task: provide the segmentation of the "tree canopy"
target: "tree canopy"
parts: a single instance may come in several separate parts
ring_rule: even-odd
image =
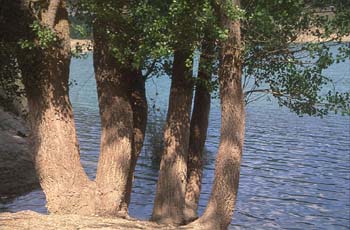
[[[325,92],[324,88],[329,88],[334,83],[330,77],[324,74],[324,70],[334,63],[343,62],[349,59],[350,52],[348,44],[340,42],[342,38],[349,35],[349,31],[350,3],[346,1],[295,1],[283,0],[243,1],[240,9],[236,9],[229,1],[220,2],[209,0],[191,2],[183,0],[179,1],[125,1],[125,2],[86,0],[82,1],[70,1],[70,12],[73,23],[72,35],[76,36],[79,31],[87,36],[91,33],[91,23],[98,19],[106,22],[104,28],[109,36],[109,46],[116,59],[123,63],[131,62],[133,66],[142,68],[147,73],[151,68],[155,72],[169,69],[171,61],[170,57],[175,49],[190,49],[193,55],[188,61],[188,65],[192,65],[196,50],[200,52],[202,43],[209,39],[214,40],[217,45],[227,37],[227,31],[218,24],[218,13],[219,5],[233,17],[241,18],[244,47],[243,61],[245,81],[247,101],[257,99],[251,95],[255,92],[269,94],[275,97],[281,106],[285,106],[300,115],[304,114],[322,116],[331,111],[349,114],[350,92],[339,92],[332,90]],[[34,20],[31,27],[39,42],[37,44],[42,47],[48,46],[55,38],[51,32],[40,25]],[[10,48],[19,43],[22,48],[29,48],[33,46],[30,42],[22,37],[17,40],[12,36],[12,43],[6,42],[6,35],[1,42],[1,52],[5,55],[9,52],[15,52]],[[10,81],[16,74],[6,72],[15,71],[16,67],[11,62],[5,63],[8,59],[2,59],[2,81]],[[303,35],[313,36],[314,42],[298,43],[297,38]],[[3,18],[12,18],[5,15],[14,11],[2,9]],[[4,20],[2,24],[3,29],[11,23]],[[155,65],[153,60],[157,60],[164,65]],[[12,29],[16,35],[20,34],[19,30]],[[337,52],[333,51],[335,45]],[[210,84],[215,86],[215,81]]]
[[[218,24],[219,12],[219,3],[225,6],[220,8],[227,12],[232,18],[239,18],[242,22],[242,31],[244,47],[243,61],[247,103],[261,96],[269,94],[276,98],[279,104],[288,108],[299,115],[307,114],[317,116],[322,116],[327,114],[331,111],[349,115],[350,92],[338,92],[332,88],[334,81],[323,72],[332,64],[349,60],[350,51],[348,45],[342,41],[343,36],[349,36],[349,28],[350,6],[348,1],[291,1],[287,0],[243,1],[240,9],[235,8],[229,1],[218,2],[205,0],[192,2],[184,1],[153,1],[121,2],[117,3],[113,1],[81,1],[78,8],[84,13],[96,18],[100,17],[114,25],[124,25],[107,32],[110,36],[110,46],[116,58],[122,61],[132,57],[134,66],[143,66],[144,69],[155,68],[150,60],[162,60],[163,66],[154,71],[160,71],[170,65],[169,58],[176,49],[189,49],[193,53],[187,64],[192,65],[193,57],[200,52],[202,44],[208,39],[213,40],[217,45],[227,37],[227,31]],[[313,41],[301,42],[297,40],[301,36],[313,37]],[[216,81],[206,84],[215,90]],[[259,96],[251,96],[256,92]],[[324,88],[332,89],[325,92]]]
[[[349,36],[350,21],[344,19],[350,16],[350,3],[345,1],[247,1],[247,5],[243,5],[247,15],[243,21],[243,33],[245,44],[245,76],[247,81],[252,80],[253,84],[253,89],[248,90],[247,94],[257,91],[269,93],[276,97],[279,104],[288,107],[292,111],[300,115],[304,114],[320,116],[326,115],[329,111],[340,112],[344,114],[349,114],[349,92],[338,92],[332,89],[325,92],[323,88],[333,89],[332,76],[325,75],[324,70],[333,64],[349,60],[349,48],[347,43],[341,43],[343,36]],[[303,35],[312,36],[315,41],[302,43],[297,42],[298,37]],[[336,54],[332,48],[337,49]]]

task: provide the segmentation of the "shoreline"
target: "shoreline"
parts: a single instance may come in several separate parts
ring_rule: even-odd
[[[80,46],[83,52],[84,53],[91,52],[93,47],[93,40],[91,39],[70,39],[70,43],[72,51],[76,50],[76,45]],[[315,36],[305,34],[301,34],[293,43],[298,44],[307,43],[311,43],[326,42],[330,40],[319,39]],[[346,43],[350,42],[350,35],[346,36],[344,36],[340,42],[342,43]]]
[[[335,42],[329,39],[320,39],[316,36],[306,34],[302,34],[297,37],[297,38],[293,43],[299,44],[306,43],[312,43],[329,42]],[[346,43],[350,42],[350,35],[346,36],[343,36],[340,42],[341,43]],[[331,39],[334,39],[335,37],[335,35],[331,36]]]
[[[82,51],[83,54],[87,53],[92,51],[93,47],[93,40],[91,39],[72,39],[71,37],[70,42],[71,49],[74,53],[77,49],[81,51]]]

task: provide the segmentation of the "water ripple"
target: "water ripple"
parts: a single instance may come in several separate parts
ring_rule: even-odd
[[[329,116],[324,119],[305,117],[300,118],[291,113],[287,109],[279,108],[271,102],[264,101],[250,105],[247,110],[246,140],[245,142],[240,184],[236,209],[230,229],[350,229],[350,118],[336,115]],[[101,130],[97,102],[96,87],[92,76],[91,57],[86,60],[73,60],[71,77],[78,81],[78,86],[73,87],[70,92],[75,114],[75,118],[81,149],[81,160],[90,178],[94,178],[97,165]],[[150,155],[154,149],[148,136],[145,145],[137,166],[136,170],[130,211],[131,215],[143,219],[148,219],[152,211],[158,173],[157,168],[159,163],[151,159]],[[220,123],[220,109],[217,99],[214,99],[209,123],[201,199],[199,207],[200,214],[204,210],[209,196],[214,175],[215,154],[219,143]],[[0,205],[0,211],[16,211],[26,209],[30,209],[45,213],[45,195],[40,191],[35,191],[29,194],[17,198],[12,202]],[[158,92],[157,103],[166,111],[166,107],[169,85],[169,79],[158,79],[159,84],[157,90],[152,82],[148,82],[149,96],[154,97],[153,92]],[[150,125],[160,124],[159,119],[150,117]],[[161,128],[157,131],[161,133]]]

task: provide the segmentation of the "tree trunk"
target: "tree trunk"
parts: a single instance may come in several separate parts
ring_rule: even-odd
[[[233,213],[238,189],[242,151],[244,139],[245,117],[243,95],[241,83],[242,70],[241,51],[241,40],[240,25],[239,21],[231,21],[226,15],[222,15],[221,22],[223,26],[229,30],[229,36],[222,46],[220,61],[220,70],[219,75],[221,107],[221,138],[216,161],[215,177],[211,195],[206,209],[202,217],[189,226],[199,226],[200,229],[226,229],[231,221]],[[235,0],[232,4],[239,5],[239,1]]]
[[[96,202],[96,214],[104,216],[127,216],[127,208],[124,203],[126,192],[126,188],[132,155],[133,137],[133,116],[130,98],[130,86],[132,74],[129,70],[122,67],[111,54],[108,45],[107,35],[101,22],[94,22],[94,64],[98,95],[101,120],[102,130],[100,154],[96,178],[97,187]]]
[[[41,186],[46,196],[48,210],[50,213],[65,214],[71,213],[75,214],[92,215],[94,210],[94,205],[91,201],[94,195],[94,183],[89,180],[80,162],[79,150],[74,121],[72,108],[68,94],[68,83],[70,60],[70,47],[68,15],[66,9],[65,1],[62,1],[58,8],[54,28],[60,40],[60,44],[55,45],[48,49],[42,50],[38,48],[26,53],[26,56],[18,58],[21,69],[28,101],[29,113],[29,117],[31,125],[33,146],[35,157],[35,163]],[[42,18],[43,22],[49,15],[43,13]]]
[[[197,83],[193,109],[190,126],[190,133],[187,169],[187,179],[185,203],[185,209],[184,213],[186,222],[190,222],[197,218],[197,211],[201,188],[201,184],[203,165],[203,152],[207,134],[208,123],[210,107],[210,90],[208,84],[211,78],[213,62],[214,62],[215,48],[213,42],[208,41],[203,44],[202,51],[200,58],[200,62],[198,76],[199,81]]]
[[[146,95],[145,88],[145,79],[143,79],[141,71],[134,71],[133,81],[132,83],[131,102],[133,113],[133,150],[128,178],[125,198],[125,202],[127,207],[129,206],[131,197],[133,180],[134,178],[134,173],[138,157],[139,157],[144,141],[145,134],[147,122],[148,108]]]
[[[50,28],[53,28],[55,23],[57,13],[59,6],[61,2],[61,0],[50,0],[49,3],[48,8],[45,14],[47,15],[43,21],[44,24]]]
[[[164,223],[181,224],[184,220],[183,212],[184,208],[186,187],[187,161],[189,138],[190,118],[192,99],[193,84],[191,78],[192,74],[190,69],[186,67],[185,62],[188,57],[189,59],[189,54],[182,51],[175,51],[174,58],[172,80],[170,93],[166,127],[164,133],[164,151],[162,156],[155,200],[152,218],[153,221]]]

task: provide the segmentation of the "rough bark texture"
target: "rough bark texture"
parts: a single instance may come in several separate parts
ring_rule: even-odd
[[[189,150],[188,151],[187,179],[185,203],[185,209],[184,213],[186,222],[190,222],[197,218],[197,212],[199,199],[200,195],[203,165],[203,152],[207,134],[208,123],[210,107],[210,90],[207,83],[210,81],[212,72],[211,71],[214,59],[214,44],[203,44],[202,53],[200,58],[200,62],[198,76],[199,81],[197,83],[192,115],[191,119],[190,128]]]
[[[141,71],[132,71],[134,72],[132,81],[131,102],[133,114],[133,152],[132,152],[130,168],[128,178],[126,190],[125,200],[126,206],[129,206],[131,197],[133,180],[134,178],[134,173],[138,157],[139,157],[143,145],[147,123],[148,107],[145,88],[145,79],[143,79]]]
[[[110,54],[103,30],[94,29],[95,42],[94,53],[94,64],[96,76],[102,127],[101,148],[100,158],[95,182],[90,181],[81,166],[72,109],[68,95],[68,82],[70,59],[69,27],[65,1],[61,0],[49,1],[49,8],[41,13],[41,24],[50,26],[57,34],[60,40],[57,44],[47,49],[35,49],[19,59],[28,98],[29,118],[31,122],[36,165],[41,185],[46,195],[48,210],[52,213],[64,214],[101,215],[105,216],[126,215],[130,196],[126,191],[129,185],[131,192],[132,173],[129,174],[130,164],[136,165],[136,155],[134,156],[135,162],[131,162],[133,150],[133,109],[138,111],[135,121],[135,148],[134,153],[139,153],[142,145],[145,126],[145,122],[143,118],[147,117],[147,105],[144,92],[144,82],[135,82],[134,89],[130,89],[133,73],[130,69],[122,69]],[[102,29],[104,24],[97,24]],[[130,185],[126,182],[131,178]],[[131,102],[136,103],[132,108]],[[31,34],[31,28],[27,32]]]
[[[220,88],[221,110],[221,138],[216,161],[215,176],[212,192],[206,209],[203,215],[197,221],[193,222],[192,226],[202,229],[226,229],[230,223],[233,213],[238,189],[243,142],[244,140],[245,115],[242,89],[241,84],[242,67],[241,58],[241,40],[240,25],[239,21],[232,21],[224,15],[222,15],[222,25],[229,30],[229,39],[222,45],[219,76]],[[232,4],[239,5],[239,1],[235,0]]]
[[[124,202],[126,193],[126,189],[132,155],[133,137],[133,115],[130,97],[130,86],[132,74],[128,69],[124,69],[117,63],[115,58],[111,55],[106,38],[107,36],[103,29],[103,24],[100,22],[95,22],[94,27],[94,64],[98,95],[102,129],[100,153],[96,178],[97,187],[96,202],[96,214],[104,216],[123,216],[127,215],[127,207]]]
[[[167,121],[164,133],[164,151],[162,156],[155,200],[153,212],[152,216],[152,220],[163,223],[168,223],[181,224],[184,220],[183,214],[184,208],[186,187],[187,159],[189,139],[190,117],[192,98],[192,90],[191,71],[185,65],[185,60],[190,56],[181,51],[175,51],[174,58],[172,80],[170,92],[168,113],[167,116]]]
[[[65,3],[62,1],[57,11],[55,29],[60,40],[60,44],[56,45],[51,48],[34,53],[30,52],[26,58],[19,60],[24,80],[28,100],[29,114],[35,158],[35,163],[41,186],[45,193],[49,212],[61,214],[70,213],[89,215],[93,213],[94,205],[91,201],[93,197],[94,183],[90,182],[80,163],[79,148],[76,134],[72,108],[68,95],[68,83],[70,59],[69,31],[68,16]],[[48,15],[43,14],[41,19],[45,20]],[[33,76],[36,72],[37,76]],[[35,60],[41,58],[41,60]]]
[[[42,14],[46,15],[43,17],[43,23],[50,28],[54,29],[54,26],[57,13],[60,3],[61,5],[61,0],[50,0],[49,2],[48,9]]]

